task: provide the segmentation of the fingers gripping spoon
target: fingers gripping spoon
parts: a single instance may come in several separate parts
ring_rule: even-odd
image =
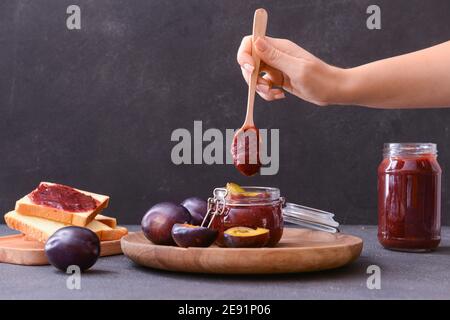
[[[264,37],[266,32],[268,15],[264,9],[257,9],[254,15],[252,41],[252,57],[254,61],[254,70],[250,76],[249,83],[246,117],[243,126],[235,133],[231,149],[235,167],[243,174],[247,176],[253,175],[259,172],[261,165],[259,157],[260,141],[259,131],[254,124],[253,115],[256,85],[259,74],[260,60],[254,49],[254,43],[258,37]]]

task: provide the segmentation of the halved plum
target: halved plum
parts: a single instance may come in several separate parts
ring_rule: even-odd
[[[267,192],[259,191],[247,191],[236,183],[234,183],[230,182],[226,184],[226,188],[230,197],[235,200],[245,198],[259,198],[263,199],[268,197],[269,196]]]
[[[263,228],[256,228],[256,229],[245,227],[233,227],[225,231],[223,237],[223,241],[225,246],[231,248],[240,248],[251,247],[255,248],[259,247],[263,247],[267,245],[270,239],[270,230]]]
[[[226,184],[226,188],[229,193],[244,193],[245,191],[241,186],[235,183],[231,182],[230,182]]]
[[[216,239],[219,231],[205,227],[190,225],[192,224],[180,224],[178,223],[173,226],[171,234],[173,239],[178,246],[183,247],[209,247]]]

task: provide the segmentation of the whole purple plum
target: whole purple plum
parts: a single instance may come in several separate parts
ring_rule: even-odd
[[[191,197],[186,199],[180,204],[188,210],[191,216],[191,224],[199,226],[202,222],[207,212],[207,202],[204,200],[198,197]]]
[[[155,205],[146,213],[142,220],[141,225],[145,237],[154,243],[160,245],[174,245],[175,243],[172,238],[171,231],[174,224],[179,223],[185,223],[190,221],[191,217],[187,209],[180,205],[170,202],[163,202]]]
[[[81,227],[69,226],[57,230],[47,241],[45,245],[45,253],[50,263],[57,268],[65,272],[69,266],[74,265],[78,266],[81,271],[87,270],[95,264],[100,254],[100,241],[97,235],[89,229]]]

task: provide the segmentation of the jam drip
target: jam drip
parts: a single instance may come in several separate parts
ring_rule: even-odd
[[[259,149],[260,151],[260,141],[259,130],[254,127],[253,128],[249,128],[236,135],[233,140],[231,151],[233,157],[233,161],[236,168],[243,174],[247,176],[251,176],[257,174],[260,170],[261,167]]]
[[[97,203],[95,199],[72,188],[61,184],[49,184],[41,183],[38,188],[31,193],[29,197],[35,204],[42,205],[66,211],[75,212],[81,212],[93,210],[97,207]]]

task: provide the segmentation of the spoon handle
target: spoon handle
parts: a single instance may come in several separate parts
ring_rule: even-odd
[[[254,127],[253,114],[255,95],[256,85],[259,74],[260,62],[260,58],[256,53],[254,47],[254,41],[259,37],[264,37],[266,32],[267,25],[268,15],[265,9],[260,8],[255,11],[253,23],[252,44],[252,57],[254,61],[254,69],[250,77],[249,81],[249,85],[247,105],[247,111],[245,121],[243,127],[246,128],[250,127]]]

